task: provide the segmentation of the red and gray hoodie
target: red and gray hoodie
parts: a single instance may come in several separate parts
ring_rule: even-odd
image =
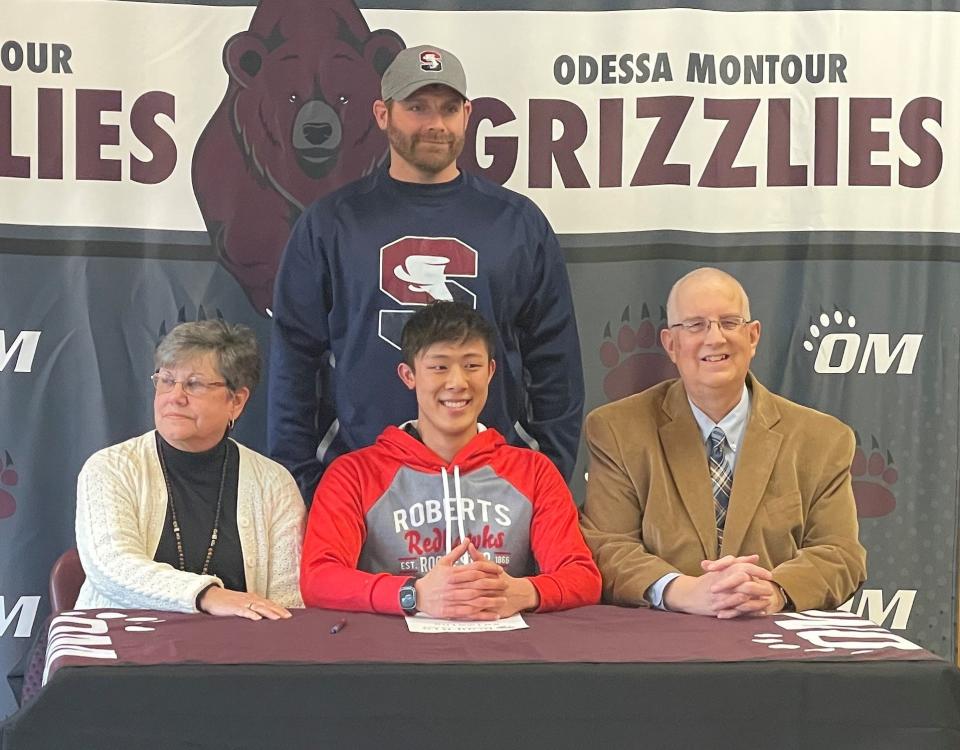
[[[580,533],[576,506],[557,468],[541,453],[508,445],[494,429],[481,430],[448,464],[414,436],[396,427],[388,427],[372,446],[339,457],[322,476],[311,507],[301,563],[301,589],[306,606],[400,614],[399,589],[410,577],[422,577],[463,538],[469,537],[480,552],[515,577],[529,577],[539,594],[541,612],[598,603],[601,589],[600,574]]]

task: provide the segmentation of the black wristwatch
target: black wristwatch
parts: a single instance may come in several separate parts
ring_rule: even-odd
[[[784,588],[775,582],[773,583],[779,591],[784,601],[784,605],[781,611],[787,612],[796,610],[792,601],[787,593]]]
[[[417,594],[415,586],[416,578],[410,577],[399,590],[399,604],[405,615],[414,615],[417,611]]]

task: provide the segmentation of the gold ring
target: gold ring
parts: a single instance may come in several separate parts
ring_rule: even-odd
[[[248,609],[253,610],[255,602],[252,601],[248,603],[247,607]]]

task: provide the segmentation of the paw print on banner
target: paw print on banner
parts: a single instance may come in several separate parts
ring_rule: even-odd
[[[172,328],[179,324],[187,321],[196,322],[207,320],[208,318],[205,308],[201,304],[198,308],[196,317],[191,320],[186,314],[186,310],[183,305],[178,309],[177,321]],[[165,319],[161,324],[159,330],[159,335],[158,340],[164,338],[168,332],[167,323]],[[215,316],[217,320],[223,321],[224,317],[220,309],[215,309]]]
[[[611,324],[607,323],[604,329],[604,340],[599,349],[599,360],[608,371],[603,381],[603,391],[609,400],[616,400],[639,392],[664,380],[677,376],[677,370],[660,345],[660,330],[666,327],[666,310],[661,306],[659,324],[655,324],[650,318],[648,306],[644,302],[641,312],[641,320],[635,329],[631,324],[630,306],[626,307],[621,316],[621,323],[614,339]]]
[[[821,336],[829,331],[832,326],[843,326],[845,322],[847,327],[852,330],[856,325],[856,317],[849,311],[845,313],[838,309],[835,309],[832,317],[821,309],[821,313],[817,319],[810,318],[808,331],[809,337],[804,339],[803,344],[803,348],[809,352],[813,352],[821,338]]]
[[[860,438],[857,434],[857,447],[851,469],[853,480],[852,484],[859,517],[869,518],[882,517],[892,512],[896,506],[896,500],[890,488],[898,479],[898,472],[894,465],[894,461],[889,449],[884,456],[875,437],[871,436],[871,451],[869,458],[862,448]]]
[[[4,451],[4,457],[0,461],[0,520],[8,518],[12,516],[16,509],[16,501],[14,497],[8,489],[16,486],[19,478],[17,473],[13,468],[13,461],[8,451]]]

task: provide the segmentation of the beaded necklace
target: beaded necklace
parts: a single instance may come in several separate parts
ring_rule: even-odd
[[[172,526],[176,543],[180,571],[186,571],[185,560],[182,543],[181,532],[175,506],[174,497],[169,479],[159,431],[155,435],[160,464],[166,487],[171,516]],[[209,567],[217,543],[224,487],[227,470],[227,461],[229,453],[228,446],[225,446],[224,456],[214,521],[210,541],[200,575],[208,575]]]

